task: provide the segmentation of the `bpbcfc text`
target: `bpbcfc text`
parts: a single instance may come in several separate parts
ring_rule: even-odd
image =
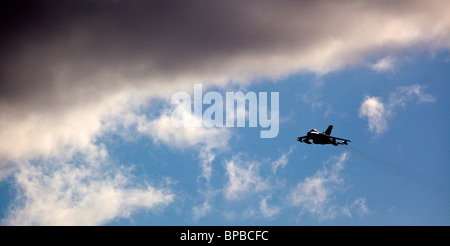
[[[218,239],[226,241],[256,241],[260,240],[265,241],[269,240],[269,231],[251,230],[247,231],[245,230],[224,230],[223,234],[211,232],[195,232],[188,230],[186,232],[182,232],[180,236],[180,241],[206,241],[210,244],[214,239]]]

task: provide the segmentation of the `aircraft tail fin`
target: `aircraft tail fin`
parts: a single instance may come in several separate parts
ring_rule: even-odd
[[[329,125],[329,126],[325,132],[323,132],[327,135],[330,135],[332,131],[333,125]]]

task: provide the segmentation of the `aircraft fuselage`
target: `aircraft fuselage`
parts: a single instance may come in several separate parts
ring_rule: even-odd
[[[323,133],[321,133],[317,131],[311,131],[307,133],[307,137],[312,140],[314,144],[332,144],[332,142],[329,136]]]

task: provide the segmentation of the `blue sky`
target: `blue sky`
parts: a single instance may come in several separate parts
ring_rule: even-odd
[[[81,3],[81,8],[63,17],[42,6],[32,5],[25,17],[20,6],[11,5],[11,27],[3,30],[9,36],[1,45],[10,49],[5,59],[1,58],[2,74],[0,109],[0,220],[3,225],[449,225],[450,220],[448,115],[450,70],[449,5],[444,1],[406,1],[391,5],[390,1],[350,3],[319,2],[299,6],[288,2],[270,2],[257,6],[241,1],[231,4],[218,2],[174,8],[165,4],[147,5],[101,2],[97,4]],[[171,104],[171,96],[179,91],[191,94],[195,84],[202,84],[204,93],[214,91],[225,97],[226,92],[279,92],[279,134],[274,138],[260,138],[261,127],[173,127],[169,118],[177,106]],[[308,145],[295,140],[313,128],[324,131],[330,124],[334,125],[332,135],[353,140],[349,145]],[[36,23],[21,18],[43,17],[60,20],[50,25],[45,19]],[[65,11],[65,4],[54,8]],[[164,16],[179,16],[168,21]],[[168,14],[151,15],[155,11]]]
[[[260,139],[258,128],[230,128],[231,136],[228,150],[219,152],[212,163],[213,171],[210,187],[205,187],[198,178],[200,171],[198,154],[199,148],[193,147],[185,150],[171,149],[150,139],[140,139],[135,142],[122,142],[115,156],[120,163],[129,162],[134,163],[133,175],[151,180],[174,179],[171,187],[180,197],[173,202],[174,206],[155,213],[139,212],[130,218],[113,221],[111,225],[123,224],[142,225],[370,225],[448,225],[448,175],[447,130],[448,115],[444,114],[447,106],[446,95],[450,73],[447,68],[449,52],[441,52],[435,55],[425,54],[409,56],[405,62],[401,57],[390,71],[378,72],[367,66],[362,66],[321,76],[310,74],[294,75],[276,82],[264,81],[245,88],[248,91],[278,91],[280,95],[280,133],[275,139]],[[418,95],[405,99],[404,105],[393,107],[391,114],[386,117],[387,129],[380,133],[369,130],[367,118],[359,116],[359,109],[367,96],[379,97],[385,104],[399,87],[407,87],[413,85],[420,86],[422,93],[434,98],[429,102],[420,102]],[[249,189],[239,194],[243,197],[227,199],[226,192],[228,182],[227,165],[234,157],[244,170],[253,170],[254,183],[249,184]],[[334,124],[333,135],[354,140],[348,146],[308,145],[297,142],[295,137],[303,135],[312,127],[324,131],[329,124]],[[289,200],[294,189],[309,179],[322,183],[324,200],[319,199],[319,191],[310,198],[312,203],[316,202],[314,209],[308,202],[296,204]],[[203,202],[205,192],[211,192],[210,210],[203,218],[195,219],[192,209]],[[345,158],[335,180],[331,176],[339,158]],[[283,156],[286,162],[273,172],[273,164]],[[264,183],[268,187],[258,188],[258,182]],[[424,73],[424,70],[435,70],[434,74]]]

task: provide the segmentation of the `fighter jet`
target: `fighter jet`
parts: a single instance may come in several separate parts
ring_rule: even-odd
[[[327,144],[331,144],[335,146],[340,145],[347,145],[351,140],[339,138],[331,136],[330,136],[333,126],[334,125],[329,125],[329,126],[326,131],[322,133],[318,131],[315,129],[310,130],[307,134],[306,136],[299,137],[298,136],[297,141],[302,142],[309,144],[313,143],[309,140],[312,140],[314,144],[323,144],[321,145]],[[341,139],[341,142],[336,141]]]

